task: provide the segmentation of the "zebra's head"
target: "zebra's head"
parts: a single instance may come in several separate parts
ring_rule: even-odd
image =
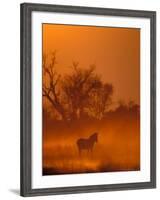
[[[92,136],[91,136],[97,144],[98,140],[98,133],[96,131],[93,135],[92,133]]]

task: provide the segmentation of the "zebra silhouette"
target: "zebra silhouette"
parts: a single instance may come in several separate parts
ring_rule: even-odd
[[[81,138],[77,140],[77,144],[79,152],[79,155],[81,155],[81,151],[83,150],[87,150],[88,152],[92,152],[93,150],[93,148],[94,144],[98,142],[98,133],[94,132],[96,133],[94,133],[88,138]]]

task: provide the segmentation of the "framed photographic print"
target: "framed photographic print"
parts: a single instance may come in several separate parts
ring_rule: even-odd
[[[156,187],[156,13],[152,11],[129,10],[87,7],[66,6],[43,4],[31,4],[23,3],[21,7],[21,196],[29,196],[76,193],[152,188]]]

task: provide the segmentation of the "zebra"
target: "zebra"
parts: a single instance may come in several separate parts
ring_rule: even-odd
[[[90,137],[86,139],[87,138],[81,138],[77,140],[77,144],[79,152],[79,155],[81,155],[81,151],[83,150],[87,150],[89,153],[89,151],[92,152],[93,150],[94,143],[97,143],[98,141],[98,133],[94,132],[96,133],[93,133]]]

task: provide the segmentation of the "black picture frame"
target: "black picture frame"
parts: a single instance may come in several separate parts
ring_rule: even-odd
[[[21,5],[20,13],[21,21],[20,25],[21,39],[21,79],[21,122],[20,120],[21,127],[20,132],[21,130],[21,143],[20,150],[21,154],[20,173],[20,180],[21,184],[20,192],[21,196],[53,195],[74,193],[95,192],[99,192],[121,190],[139,189],[156,188],[156,12],[154,11],[125,10],[121,9],[114,9],[89,7],[67,6],[58,5],[40,4],[25,3]],[[31,128],[32,122],[31,115],[32,111],[31,94],[32,77],[31,68],[31,45],[32,41],[31,28],[31,15],[33,11],[53,12],[70,13],[75,13],[93,15],[125,16],[130,17],[146,18],[150,19],[150,42],[151,46],[150,53],[150,71],[151,77],[150,90],[151,98],[150,100],[151,126],[150,146],[151,144],[150,153],[151,158],[150,161],[150,172],[151,178],[149,182],[138,182],[136,183],[100,185],[84,186],[65,187],[57,188],[52,188],[32,189],[32,179],[31,154],[32,150],[31,145],[31,136],[32,132]]]

